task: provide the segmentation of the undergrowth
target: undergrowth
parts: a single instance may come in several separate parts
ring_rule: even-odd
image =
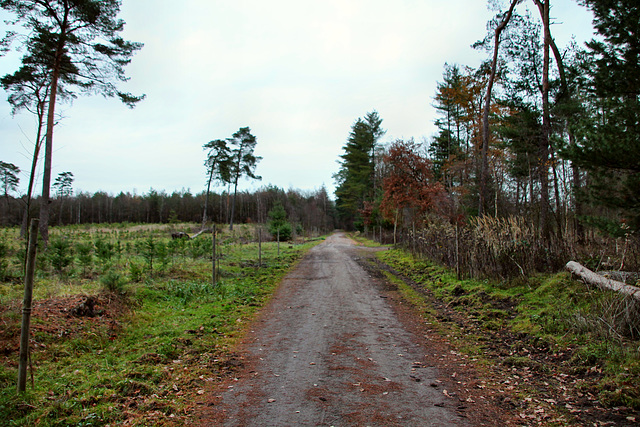
[[[594,289],[572,279],[568,273],[542,274],[505,281],[475,280],[458,280],[453,272],[423,259],[419,259],[402,250],[394,249],[377,253],[378,258],[393,270],[386,275],[399,284],[399,289],[404,295],[442,335],[451,335],[459,349],[475,357],[483,358],[486,366],[498,363],[507,370],[523,364],[538,375],[552,378],[566,376],[573,378],[578,393],[595,396],[603,406],[640,409],[640,342],[638,305],[616,294]]]
[[[3,349],[0,368],[0,416],[6,426],[93,426],[126,424],[131,425],[183,425],[198,397],[218,382],[239,363],[231,350],[258,309],[265,304],[283,276],[315,241],[300,245],[281,244],[279,257],[275,243],[262,243],[262,266],[257,263],[257,244],[230,234],[219,248],[219,276],[215,286],[211,280],[211,239],[195,244],[173,243],[158,228],[110,229],[65,228],[69,240],[80,246],[79,257],[69,263],[59,261],[70,253],[71,244],[60,243],[56,261],[40,267],[34,301],[51,303],[45,318],[38,318],[34,309],[31,346],[34,387],[29,383],[25,394],[17,395],[15,385],[17,374],[17,338],[20,332],[20,305],[21,285],[8,282],[0,283],[0,318],[6,330],[1,334]],[[70,315],[66,304],[76,295],[95,296],[100,311],[95,318],[80,318]],[[157,247],[171,248],[165,253]]]

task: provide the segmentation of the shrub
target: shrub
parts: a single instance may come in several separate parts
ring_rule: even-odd
[[[279,203],[278,203],[269,211],[268,215],[270,219],[268,223],[268,231],[272,234],[274,238],[279,239],[279,241],[286,241],[291,239],[292,233],[292,227],[290,223],[286,220],[286,213],[283,206]]]
[[[166,244],[162,242],[157,242],[156,245],[156,249],[157,257],[161,264],[161,270],[165,270],[170,260],[169,253],[168,249]]]
[[[96,255],[100,261],[104,264],[108,263],[114,255],[114,245],[110,242],[108,242],[102,239],[97,239],[94,244],[95,246],[95,251]]]
[[[202,239],[200,238],[195,240],[189,241],[190,245],[189,247],[192,258],[195,260],[202,257],[206,257],[211,256],[212,252],[212,240],[206,238]]]
[[[72,265],[73,259],[73,250],[71,240],[63,236],[51,240],[51,241],[47,250],[47,257],[51,266],[55,271],[57,273],[61,275],[65,274],[68,267]]]
[[[0,281],[4,281],[8,275],[8,260],[6,259],[8,255],[8,245],[2,242],[0,242]]]
[[[124,293],[126,281],[120,274],[112,270],[110,270],[100,279],[101,283],[105,290],[115,293]]]
[[[129,265],[129,280],[136,283],[141,282],[144,277],[144,269],[140,264],[133,262],[132,261]]]
[[[275,240],[279,237],[279,241],[287,241],[291,239],[292,233],[292,228],[290,222],[286,222],[277,227],[272,227],[270,223],[269,227],[269,231],[273,236]]]
[[[75,245],[75,250],[77,255],[78,261],[83,270],[83,275],[86,275],[89,268],[93,262],[93,256],[92,252],[93,246],[88,243],[79,243]]]
[[[187,239],[180,238],[178,239],[171,239],[167,244],[167,249],[169,254],[171,258],[174,258],[178,253],[184,258],[187,245],[188,241]]]
[[[148,237],[140,246],[141,253],[143,257],[147,263],[147,268],[150,273],[154,272],[153,271],[153,261],[158,255],[157,251],[158,247],[153,237]]]

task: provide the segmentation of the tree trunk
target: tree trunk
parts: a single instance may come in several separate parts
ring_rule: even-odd
[[[551,230],[549,218],[550,211],[549,202],[549,184],[548,179],[549,141],[551,129],[550,117],[549,96],[550,41],[549,12],[549,0],[543,4],[543,24],[544,34],[543,57],[543,76],[542,89],[543,115],[542,134],[539,144],[539,177],[541,185],[540,204],[540,222],[541,236],[545,245],[549,244],[551,236]]]
[[[581,182],[581,176],[579,168],[573,162],[572,164],[573,191],[574,207],[574,213],[575,217],[574,221],[575,225],[575,230],[576,238],[578,243],[584,243],[584,229],[581,217],[583,213],[582,205],[582,201],[580,200]]]
[[[563,62],[562,56],[550,33],[550,28],[547,26],[549,30],[549,45],[554,55],[560,78],[562,90],[562,96],[569,96],[569,91],[566,79],[566,74]],[[538,0],[533,0],[537,7],[540,13],[543,22],[545,22],[545,8],[545,4]],[[547,15],[546,21],[548,24],[548,17]],[[548,10],[547,11],[548,16]]]
[[[544,24],[545,34],[545,52],[548,58],[548,48],[550,47],[554,55],[560,78],[561,86],[562,90],[559,98],[569,97],[571,96],[566,79],[566,74],[563,62],[562,56],[550,33],[549,20],[549,0],[545,4],[540,0],[533,0],[539,11]],[[576,234],[578,241],[583,241],[583,227],[581,222],[577,219],[576,224]],[[579,173],[576,168],[572,166],[574,173],[574,198],[576,189],[580,188]],[[575,143],[574,135],[568,130],[570,145]],[[576,216],[581,215],[581,207],[576,200]]]
[[[233,226],[235,211],[236,200],[237,194],[237,190],[239,175],[236,175],[236,178],[234,184],[234,193],[231,207],[230,222],[230,228],[228,228],[232,231],[233,230]]]
[[[606,290],[611,290],[633,298],[640,302],[640,288],[634,286],[628,285],[624,283],[609,279],[590,270],[578,263],[573,261],[571,261],[566,264],[566,269],[585,283],[596,286],[601,289]]]
[[[46,103],[43,101],[38,103],[37,109],[38,125],[30,174],[28,188],[26,196],[26,203],[20,234],[21,237],[25,237],[29,222],[30,212],[33,190],[35,183],[35,178],[37,163],[42,143],[42,131],[44,124],[44,111]]]
[[[489,132],[489,117],[491,102],[492,91],[497,71],[498,56],[500,40],[500,36],[511,18],[516,5],[521,0],[512,0],[511,5],[507,14],[495,31],[493,56],[490,75],[487,84],[487,89],[485,98],[485,102],[482,119],[482,142],[481,157],[480,180],[480,187],[478,211],[478,215],[482,216],[484,213],[487,195],[488,154],[488,150],[490,137]]]
[[[562,240],[563,232],[562,211],[563,213],[561,199],[559,188],[559,184],[555,155],[552,161],[552,168],[554,183],[554,193],[556,201],[555,205],[556,211],[556,222],[558,226],[558,238]]]
[[[396,209],[396,213],[394,221],[393,241],[394,247],[397,243],[397,239],[396,235],[397,231],[397,225],[399,213],[399,209]]]
[[[529,211],[533,213],[530,216],[531,222],[536,229],[539,225],[539,215],[536,215],[536,212],[534,208],[535,194],[535,190],[533,176],[533,172],[531,168],[531,164],[529,162],[528,166],[528,170],[529,202],[528,200],[529,207]],[[537,239],[537,233],[536,235],[536,241]]]
[[[516,182],[516,196],[515,211],[516,215],[519,215],[520,211],[520,195],[521,183],[520,179],[517,179]]]
[[[51,175],[53,144],[53,134],[55,122],[55,110],[58,84],[66,42],[67,20],[66,22],[67,15],[65,15],[65,21],[61,23],[61,30],[55,55],[54,64],[52,71],[51,83],[48,106],[47,121],[47,128],[45,142],[45,151],[43,185],[40,213],[40,230],[45,248],[47,247],[49,238],[48,229],[50,212],[50,197]]]
[[[51,168],[52,162],[54,117],[55,111],[55,106],[57,91],[57,82],[59,75],[59,70],[54,69],[52,80],[52,84],[48,111],[47,124],[47,130],[45,144],[45,151],[43,185],[40,208],[40,232],[46,248],[49,236],[48,232],[50,203]]]
[[[212,181],[214,169],[215,167],[215,162],[211,167],[211,171],[209,177],[207,185],[207,189],[205,198],[203,214],[202,223],[202,228],[204,229],[206,224],[207,218],[207,211],[208,203],[210,192],[210,186]]]

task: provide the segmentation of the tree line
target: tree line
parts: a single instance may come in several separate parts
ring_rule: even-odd
[[[150,189],[146,194],[133,194],[125,191],[115,195],[100,191],[93,193],[82,192],[74,194],[56,192],[50,207],[52,225],[116,223],[172,223],[187,222],[200,224],[203,216],[203,208],[207,199],[207,191],[193,194],[190,190],[175,191],[170,194],[161,190]],[[243,223],[267,223],[270,219],[269,212],[278,205],[284,208],[287,221],[301,232],[326,232],[334,229],[336,225],[335,205],[324,187],[314,191],[286,190],[271,186],[266,186],[253,192],[245,191],[236,191],[236,204],[235,213],[236,221]],[[208,223],[229,224],[231,219],[234,191],[223,191],[209,193],[206,216]],[[2,226],[16,226],[22,223],[25,198],[7,194],[0,205]],[[31,217],[38,217],[39,197],[32,206]]]
[[[118,16],[121,5],[120,0],[80,0],[71,2],[64,0],[2,0],[0,6],[13,17],[6,23],[13,26],[0,41],[0,55],[9,51],[12,45],[25,52],[18,70],[0,79],[14,113],[26,111],[34,115],[37,122],[30,178],[26,194],[22,198],[22,233],[25,233],[29,219],[35,215],[40,217],[40,232],[46,246],[48,242],[48,228],[50,224],[126,221],[164,222],[170,216],[180,219],[196,220],[191,212],[193,196],[189,192],[175,193],[170,196],[151,190],[148,195],[140,197],[123,193],[115,197],[101,193],[72,195],[73,173],[64,171],[52,184],[51,170],[54,128],[56,124],[56,106],[59,102],[68,101],[82,94],[98,94],[119,99],[131,108],[144,99],[144,95],[137,96],[121,91],[116,85],[127,80],[123,70],[143,44],[124,40],[119,35],[125,24]],[[208,152],[206,162],[208,179],[201,220],[203,228],[207,224],[210,201],[210,191],[213,180],[234,188],[230,203],[222,196],[218,196],[221,208],[228,212],[225,217],[232,230],[235,216],[238,183],[241,177],[261,180],[255,173],[256,164],[262,159],[252,154],[257,140],[248,127],[244,127],[227,139],[211,141],[203,146]],[[17,190],[19,169],[13,164],[2,162],[0,168],[5,198],[3,224],[16,223],[16,200],[11,203],[9,194]],[[35,183],[35,172],[42,148],[44,148],[44,170],[41,196],[36,199],[38,210],[31,205]],[[240,207],[246,220],[250,215],[264,216],[260,208]],[[210,218],[219,220],[223,216],[211,214]],[[54,198],[50,193],[53,187],[58,192]]]
[[[488,59],[477,68],[455,64],[445,64],[443,75],[433,99],[438,114],[436,135],[423,141],[401,140],[381,145],[382,120],[374,110],[354,123],[342,156],[340,169],[336,176],[336,209],[343,225],[367,231],[377,228],[394,230],[410,239],[425,238],[424,229],[438,223],[459,229],[474,224],[476,230],[488,230],[476,218],[520,218],[525,222],[493,221],[505,234],[514,223],[531,231],[525,246],[547,260],[537,265],[550,265],[574,253],[578,247],[588,245],[607,236],[616,239],[626,248],[637,246],[640,215],[640,41],[637,35],[640,9],[634,1],[584,0],[579,2],[592,11],[598,37],[582,46],[572,43],[564,47],[556,45],[551,29],[551,2],[512,0],[489,23],[487,36],[473,45],[488,53]],[[436,233],[442,241],[430,240],[429,245],[442,246],[445,234]],[[522,10],[524,3],[532,4],[534,11]],[[459,245],[461,233],[450,245]]]

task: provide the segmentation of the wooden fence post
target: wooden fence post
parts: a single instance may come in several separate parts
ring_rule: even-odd
[[[258,227],[258,241],[259,261],[259,267],[262,267],[262,228],[260,227]]]
[[[25,287],[22,314],[21,336],[20,345],[19,363],[17,389],[19,394],[25,392],[26,388],[26,378],[29,353],[30,322],[32,306],[32,298],[37,242],[39,219],[32,219],[30,225],[29,240],[27,252],[27,257],[25,277]]]
[[[455,253],[456,271],[457,279],[461,281],[461,266],[459,248],[459,231],[458,224],[456,224],[455,229]]]
[[[416,253],[416,234],[415,219],[412,223],[412,251],[415,256]]]
[[[216,226],[214,225],[212,233],[212,284],[214,287],[217,285],[216,264],[217,260],[216,247]]]

